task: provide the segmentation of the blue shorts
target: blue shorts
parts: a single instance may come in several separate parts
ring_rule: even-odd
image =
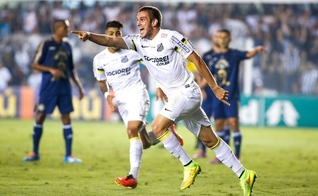
[[[49,114],[53,113],[54,110],[57,105],[61,114],[67,114],[73,111],[74,111],[73,105],[72,102],[72,95],[70,94],[64,94],[62,95],[45,95],[40,96],[39,101],[36,108],[37,111],[47,113],[45,114]]]
[[[208,117],[211,117],[213,114],[213,103],[212,99],[206,99],[205,101],[204,99],[201,106],[204,111]]]
[[[237,99],[228,100],[228,101],[230,104],[230,106],[228,106],[222,102],[218,100],[214,99],[216,100],[213,100],[214,104],[213,103],[214,119],[219,119],[234,118],[238,118],[239,102],[239,100]]]

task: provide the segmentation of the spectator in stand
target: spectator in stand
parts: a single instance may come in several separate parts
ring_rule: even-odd
[[[2,92],[7,88],[8,84],[12,77],[10,71],[9,73],[9,69],[3,65],[2,59],[0,59],[0,92]]]

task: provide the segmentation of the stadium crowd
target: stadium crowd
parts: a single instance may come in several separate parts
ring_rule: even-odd
[[[266,46],[267,52],[253,59],[253,93],[258,94],[295,94],[318,95],[318,4],[303,3],[299,4],[254,4],[250,3],[238,4],[176,3],[151,3],[161,9],[163,13],[163,28],[175,29],[191,39],[196,47],[198,52],[202,54],[212,47],[211,36],[216,29],[223,28],[229,29],[232,34],[232,47],[240,49],[248,49],[246,44],[247,40],[252,40],[253,46],[262,45]],[[0,12],[0,91],[6,88],[6,84],[10,86],[28,85],[37,88],[40,82],[41,77],[39,73],[31,70],[31,62],[37,47],[41,40],[52,33],[50,25],[54,19],[69,19],[71,29],[79,29],[94,32],[103,33],[107,20],[118,20],[124,23],[123,34],[140,33],[135,23],[135,14],[140,7],[149,3],[115,2],[96,2],[92,4],[76,1],[67,1],[63,2],[53,1],[22,1],[11,4],[1,4]],[[100,51],[101,47],[94,45],[84,44],[77,40],[75,36],[70,36],[69,40],[73,46],[74,58],[79,75],[85,87],[91,87],[95,85],[92,69],[92,57]],[[147,72],[142,76],[147,80]]]

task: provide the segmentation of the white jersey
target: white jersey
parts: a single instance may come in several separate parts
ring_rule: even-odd
[[[126,43],[128,48],[136,51],[143,55],[143,62],[149,71],[149,72],[156,81],[157,83],[157,87],[160,87],[168,97],[185,85],[187,81],[191,80],[193,77],[192,73],[186,69],[186,64],[185,59],[193,52],[194,48],[190,41],[188,39],[178,32],[164,29],[161,29],[158,33],[155,38],[151,40],[147,39],[141,38],[139,34],[133,35],[124,36],[123,38]]]
[[[109,85],[114,90],[117,100],[121,95],[125,96],[128,93],[136,94],[138,92],[146,90],[146,87],[141,78],[140,71],[139,62],[141,59],[140,55],[137,52],[129,50],[120,50],[115,53],[110,53],[107,47],[106,49],[99,53],[94,57],[93,64],[93,69],[95,78],[99,81],[106,80]]]

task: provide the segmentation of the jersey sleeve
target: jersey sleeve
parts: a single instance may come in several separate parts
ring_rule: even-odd
[[[45,43],[46,43],[46,41],[42,41],[39,45],[35,54],[33,61],[33,63],[40,64],[42,64],[43,66],[44,61],[47,51],[46,49],[47,47]]]
[[[171,31],[171,42],[175,50],[183,56],[183,58],[187,58],[194,50],[195,49],[193,45],[190,40],[178,32],[176,31]]]
[[[247,55],[248,51],[244,51],[236,50],[236,54],[237,53],[240,60],[243,60],[248,59]]]
[[[139,40],[140,36],[138,35],[127,35],[123,37],[122,37],[126,44],[129,50],[130,49],[136,51],[137,51],[136,42],[138,38]]]
[[[93,60],[93,69],[94,77],[95,77],[97,81],[101,81],[106,80],[106,74],[104,69],[103,68],[103,67],[100,62],[96,57],[96,55]]]

